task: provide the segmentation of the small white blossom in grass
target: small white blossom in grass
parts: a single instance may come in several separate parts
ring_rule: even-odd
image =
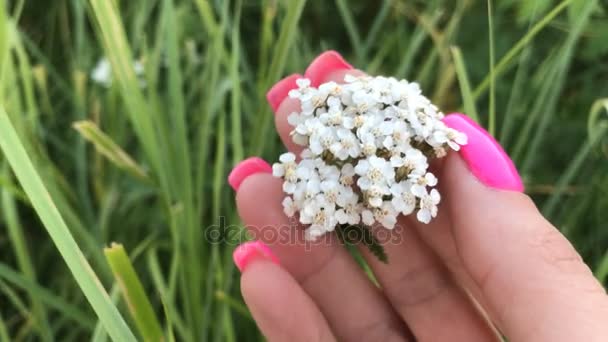
[[[110,87],[112,83],[112,68],[110,63],[107,58],[101,58],[98,62],[91,73],[91,79],[95,82],[105,87]]]
[[[347,75],[344,84],[329,82],[314,88],[306,78],[295,81],[299,88],[289,91],[289,97],[300,101],[300,110],[289,115],[287,121],[293,128],[291,137],[295,143],[304,147],[300,154],[287,153],[280,156],[279,162],[273,165],[273,174],[283,179],[283,189],[287,196],[282,203],[285,214],[297,218],[306,228],[306,239],[315,239],[339,227],[352,226],[368,228],[375,224],[390,230],[395,226],[399,215],[415,215],[420,222],[427,223],[437,216],[440,194],[435,188],[439,181],[429,170],[430,160],[445,156],[449,150],[457,150],[468,141],[466,135],[448,127],[441,121],[443,114],[422,93],[418,84],[389,77],[352,76]]]
[[[108,59],[103,56],[98,62],[92,71],[90,76],[93,81],[97,83],[106,88],[111,87],[113,80],[112,67]],[[138,78],[140,85],[143,89],[146,85],[145,79],[143,78],[145,70],[144,69],[144,64],[137,60],[133,62],[133,67],[135,74]]]

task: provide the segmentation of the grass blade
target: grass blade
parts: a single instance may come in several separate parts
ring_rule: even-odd
[[[62,316],[70,319],[84,327],[92,330],[95,325],[95,320],[88,314],[84,312],[79,308],[67,302],[47,289],[40,286],[25,276],[16,272],[6,265],[4,264],[0,264],[0,278],[5,280],[10,283],[31,293],[35,294],[38,299],[48,307],[58,311]]]
[[[350,10],[347,1],[343,0],[336,0],[336,4],[338,8],[338,11],[344,23],[346,30],[351,42],[357,56],[357,61],[365,59],[365,50],[362,42],[361,37],[351,11]]]
[[[96,313],[112,338],[118,341],[135,341],[135,337],[110,299],[108,295],[74,239],[43,183],[18,136],[4,109],[0,106],[0,146],[33,206],[80,287]]]
[[[151,180],[143,169],[117,144],[107,135],[92,121],[85,120],[83,121],[74,122],[73,126],[81,135],[85,139],[93,144],[97,151],[104,156],[118,168],[125,171],[135,177],[146,182],[151,183]]]
[[[141,335],[145,341],[160,341],[164,340],[163,331],[150,302],[128,256],[125,251],[122,245],[113,243],[111,247],[104,249],[104,252],[127,304],[130,312],[135,321]]]
[[[265,80],[261,85],[259,92],[261,98],[271,84],[279,79],[284,69],[289,51],[294,41],[294,37],[296,32],[298,23],[307,0],[295,0],[289,3],[288,11],[283,21],[277,43],[272,55],[274,56],[270,66],[269,71]],[[267,109],[263,111],[263,116],[254,127],[255,139],[250,154],[255,155],[261,155],[264,150],[266,142],[268,139],[268,132],[273,116],[269,114]],[[267,104],[263,103],[264,108],[267,108]]]
[[[482,82],[475,89],[473,93],[474,98],[477,99],[488,89],[492,78],[495,80],[512,66],[514,65],[515,58],[532,40],[532,39],[569,5],[574,0],[564,0],[546,15],[525,34],[500,60],[496,65],[494,71],[494,78],[490,75],[486,76]]]
[[[472,94],[469,80],[468,75],[464,61],[461,52],[459,48],[454,45],[451,49],[453,60],[455,67],[460,87],[461,94],[463,103],[464,111],[468,116],[478,123],[480,123],[479,118],[475,104],[475,100]]]
[[[493,26],[493,19],[492,0],[487,0],[488,20],[489,49],[490,84],[490,95],[488,115],[489,115],[488,124],[488,130],[491,136],[495,136],[496,122],[496,107],[495,100],[496,96],[495,85],[496,80],[495,65],[495,51]]]

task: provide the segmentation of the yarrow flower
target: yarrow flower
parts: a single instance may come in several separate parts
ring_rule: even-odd
[[[352,76],[348,75],[344,84],[329,82],[313,88],[309,79],[297,79],[298,88],[289,92],[289,97],[300,101],[302,110],[290,114],[287,121],[294,127],[291,136],[295,143],[305,147],[298,157],[293,153],[284,153],[273,167],[273,175],[283,179],[283,189],[286,195],[282,203],[286,216],[295,217],[306,226],[306,238],[313,240],[342,226],[383,227],[390,230],[396,225],[398,216],[415,214],[419,222],[428,223],[437,215],[440,195],[436,188],[439,179],[429,171],[429,160],[444,157],[449,149],[457,151],[467,143],[467,135],[446,126],[442,121],[444,114],[423,95],[418,84],[390,77]]]

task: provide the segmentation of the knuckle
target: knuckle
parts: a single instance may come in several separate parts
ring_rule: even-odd
[[[541,231],[533,235],[530,241],[531,247],[537,250],[542,260],[555,269],[560,272],[571,273],[588,273],[589,269],[584,263],[581,257],[567,239],[554,227],[545,225]]]
[[[381,319],[361,327],[361,329],[357,329],[356,333],[354,334],[354,338],[345,340],[362,341],[383,341],[394,342],[411,341],[404,332],[406,332],[406,328],[402,322],[396,320],[392,320]]]
[[[425,265],[402,272],[393,282],[400,285],[389,294],[398,311],[402,311],[410,307],[428,303],[440,297],[448,288],[452,287],[453,283],[446,274],[442,272],[434,265]]]

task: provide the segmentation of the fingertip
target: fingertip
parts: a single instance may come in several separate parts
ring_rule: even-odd
[[[470,171],[485,185],[496,189],[520,192],[524,192],[524,186],[520,176],[513,162],[501,145],[484,129],[469,117],[460,113],[453,113],[446,116],[443,121],[447,126],[465,134],[467,137],[467,143],[461,147],[459,153],[467,165]]]
[[[242,244],[235,249],[233,253],[233,260],[238,269],[242,272],[253,262],[257,259],[258,260],[266,260],[278,265],[280,264],[279,260],[269,247],[260,241],[250,241]]]
[[[227,180],[229,184],[233,189],[233,190],[237,191],[245,179],[249,177],[254,174],[261,173],[272,173],[272,169],[271,165],[262,159],[258,157],[251,157],[242,161],[236,165],[230,173]]]
[[[350,70],[354,67],[346,61],[338,52],[331,50],[322,53],[312,61],[306,70],[304,76],[311,80],[311,84],[316,87],[320,85],[329,74],[339,70]]]
[[[292,74],[282,79],[273,85],[266,95],[266,98],[274,113],[276,113],[280,105],[287,97],[290,91],[297,88],[296,80],[304,77],[300,74]]]

